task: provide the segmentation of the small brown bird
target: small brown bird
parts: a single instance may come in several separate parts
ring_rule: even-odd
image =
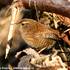
[[[45,25],[38,22],[34,20],[30,19],[24,19],[19,22],[20,26],[20,29],[19,27],[21,34],[22,38],[24,39],[27,44],[34,48],[38,51],[46,47],[46,48],[50,48],[57,42],[55,40],[59,39],[58,38],[58,36],[59,32],[50,28],[47,26],[45,26]]]

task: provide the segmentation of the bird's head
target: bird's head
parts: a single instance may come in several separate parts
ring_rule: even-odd
[[[24,32],[25,33],[34,33],[38,31],[38,22],[34,20],[30,19],[23,19],[23,20],[19,22],[20,27],[20,31]]]

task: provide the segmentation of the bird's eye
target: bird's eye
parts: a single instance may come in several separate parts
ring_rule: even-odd
[[[24,25],[23,23],[22,26]]]

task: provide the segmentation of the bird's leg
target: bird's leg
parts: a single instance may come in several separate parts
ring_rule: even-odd
[[[47,48],[45,47],[43,48],[38,52],[39,54]]]

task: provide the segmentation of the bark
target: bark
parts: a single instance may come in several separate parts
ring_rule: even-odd
[[[0,0],[0,9],[4,7],[6,7],[6,6],[11,4],[13,0]]]
[[[34,8],[34,1],[36,1],[37,9],[41,10],[42,11],[48,11],[60,14],[70,18],[70,1],[68,0],[17,0],[20,1],[21,1],[27,9],[27,7]],[[7,5],[12,3],[12,0],[0,0],[0,5]],[[30,1],[30,7],[29,5],[29,1]]]
[[[34,8],[34,2],[36,2],[37,9],[43,11],[47,11],[52,12],[63,15],[70,18],[70,1],[68,0],[19,0],[17,1],[21,1],[27,9],[28,7],[33,8]],[[30,6],[29,4],[30,2]]]
[[[10,3],[14,0],[0,0],[0,5],[5,5],[12,4]]]

